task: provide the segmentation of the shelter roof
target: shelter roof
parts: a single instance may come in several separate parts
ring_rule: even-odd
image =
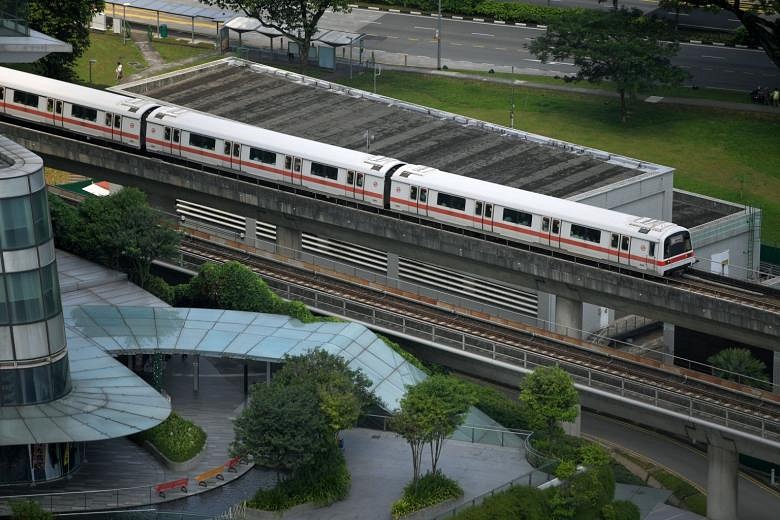
[[[223,22],[235,17],[237,14],[232,11],[208,7],[200,5],[186,4],[175,2],[169,2],[162,0],[131,0],[126,2],[119,0],[106,0],[106,5],[110,4],[120,7],[124,6],[141,9],[146,9],[168,14],[190,17],[203,18],[215,21]]]

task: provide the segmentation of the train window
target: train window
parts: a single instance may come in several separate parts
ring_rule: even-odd
[[[582,240],[596,243],[600,243],[601,239],[601,231],[583,226],[574,224],[572,224],[570,230],[570,237],[577,238]]]
[[[300,158],[295,158],[294,161],[294,168],[293,168],[295,172],[301,172],[301,170],[302,162]]]
[[[418,190],[418,188],[413,186],[410,189],[410,200],[417,200]]]
[[[648,256],[651,257],[655,257],[655,253],[656,245],[655,243],[650,243],[649,246]]]
[[[106,113],[105,116],[105,125],[107,126],[111,126],[112,122],[112,116],[110,113]]]
[[[485,205],[484,216],[486,218],[492,218],[492,211],[493,207],[492,204],[487,204]]]
[[[121,128],[121,116],[117,115],[115,115],[114,118],[114,127],[117,128]]]
[[[179,143],[180,141],[180,130],[178,129],[174,129],[173,134],[173,142],[175,143]]]
[[[46,110],[49,112],[53,112],[54,108],[54,103],[53,99],[49,98],[48,100],[47,98],[47,105]]]
[[[32,107],[38,107],[39,101],[39,96],[34,94],[18,90],[14,90],[13,102],[16,103],[21,104]]]
[[[475,209],[475,215],[480,216],[482,215],[483,202],[476,202]]]
[[[320,163],[312,162],[311,165],[311,174],[317,176],[334,180],[338,179],[338,168],[330,166],[325,165]]]
[[[621,248],[622,250],[627,251],[629,250],[629,245],[630,241],[629,237],[624,236],[622,237]]]
[[[215,150],[216,144],[216,140],[210,137],[201,135],[200,134],[190,133],[189,140],[189,144],[196,147],[204,149]]]
[[[171,137],[171,130],[169,127],[165,127],[164,130],[164,138],[166,141],[170,141]]]
[[[560,232],[560,221],[556,219],[553,220],[552,229],[552,233],[555,234],[559,234]]]
[[[465,198],[447,194],[439,192],[437,196],[437,205],[463,211],[465,210]]]
[[[55,108],[56,114],[62,114],[63,106],[63,102],[61,101],[56,101],[56,110]]]
[[[427,201],[427,194],[428,190],[426,188],[422,188],[420,191],[420,193],[419,198],[420,202],[426,203]]]
[[[353,171],[348,171],[347,174],[347,183],[348,185],[352,185],[354,184],[354,180],[355,172]]]
[[[231,143],[227,141],[225,141],[224,146],[224,155],[230,155],[231,151]]]
[[[524,226],[531,227],[532,221],[532,215],[527,213],[507,208],[505,208],[503,212],[503,220],[515,224],[519,224]]]
[[[96,122],[97,120],[97,110],[93,108],[83,106],[75,104],[72,104],[71,109],[71,115],[76,118],[89,121]]]
[[[276,164],[276,155],[275,153],[260,149],[250,147],[249,159],[251,160],[260,162],[266,164]],[[286,163],[286,168],[289,169],[290,165]],[[287,159],[289,160],[289,156]]]
[[[287,170],[291,170],[292,168],[292,159],[290,156],[286,156],[285,159],[285,169]]]
[[[550,225],[550,220],[548,217],[544,217],[543,219],[542,226],[542,231],[549,231]]]
[[[234,143],[233,148],[233,156],[235,157],[239,157],[240,155],[240,144]]]
[[[619,236],[620,235],[612,233],[614,234],[611,234],[611,247],[614,248],[618,248],[619,244]]]
[[[0,87],[0,100],[3,100],[4,98],[4,88]]]
[[[357,186],[359,187],[363,187],[364,183],[364,174],[362,173],[358,173],[357,180]]]

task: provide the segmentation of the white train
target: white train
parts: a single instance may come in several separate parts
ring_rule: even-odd
[[[267,130],[182,108],[71,84],[0,67],[0,115],[55,127],[77,134],[112,142],[156,154],[170,156],[280,183],[303,186],[309,190],[460,227],[473,229],[659,275],[685,269],[695,262],[688,230],[669,222],[634,216],[448,173],[429,167],[407,164],[392,158],[367,154]]]

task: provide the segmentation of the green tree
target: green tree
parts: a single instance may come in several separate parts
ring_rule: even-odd
[[[776,66],[780,67],[780,20],[772,15],[780,14],[780,0],[758,0],[745,4],[740,0],[659,0],[659,9],[680,9],[684,10],[693,8],[718,9],[730,12],[740,21],[752,38],[760,44],[769,58],[774,62]]]
[[[88,198],[79,208],[80,225],[73,232],[74,241],[86,256],[109,267],[126,272],[132,281],[142,287],[146,286],[151,277],[150,269],[154,259],[175,254],[180,238],[179,233],[161,221],[158,215],[148,204],[144,193],[134,188],[124,188],[118,193],[105,197]]]
[[[658,85],[677,85],[685,78],[685,73],[670,62],[679,49],[679,44],[673,43],[668,24],[655,18],[643,16],[639,10],[620,9],[607,12],[586,10],[559,17],[549,25],[546,34],[534,40],[529,46],[530,51],[542,61],[571,59],[578,68],[576,75],[566,77],[566,81],[600,83],[608,80],[613,83],[620,97],[621,120],[625,122],[628,115],[627,100]]]
[[[94,14],[104,9],[104,0],[29,0],[28,21],[31,28],[70,44],[72,48],[72,53],[52,53],[38,60],[34,65],[37,72],[48,77],[64,80],[70,80],[74,79],[73,67],[77,59],[82,56],[90,44],[89,24]]]
[[[329,353],[321,349],[316,349],[304,355],[285,357],[283,369],[276,374],[275,379],[276,383],[284,385],[312,385],[315,389],[320,407],[334,436],[338,436],[339,432],[355,425],[361,413],[377,399],[370,390],[371,382],[360,370],[353,370],[343,358]]]
[[[740,348],[727,348],[708,358],[707,361],[713,366],[713,375],[724,379],[759,388],[766,388],[769,382],[767,379],[765,363],[753,357],[748,349]]]
[[[329,10],[335,13],[342,12],[351,12],[347,0],[201,0],[202,3],[245,13],[247,16],[258,19],[264,26],[275,29],[288,38],[298,44],[301,71],[305,71],[308,61],[308,54],[312,39],[318,29],[318,23],[325,12]]]
[[[17,501],[11,502],[12,518],[14,520],[53,520],[53,513],[43,510],[37,502],[30,500],[26,500],[24,501]]]
[[[419,481],[422,450],[425,444],[429,446],[431,458],[431,472],[435,474],[445,439],[456,431],[465,419],[466,413],[475,400],[468,385],[453,377],[442,375],[432,375],[416,385],[408,387],[400,403],[400,410],[392,420],[394,429],[406,439],[412,451],[413,461],[413,482]]]
[[[78,213],[78,209],[67,203],[57,195],[49,194],[48,196],[50,217],[52,226],[52,231],[54,238],[56,247],[76,253],[79,252],[78,244],[74,243],[73,239],[76,231],[80,225],[80,219]]]
[[[307,466],[327,454],[333,443],[333,439],[327,419],[320,409],[317,394],[314,385],[284,385],[275,381],[269,385],[261,383],[253,386],[248,406],[234,422],[235,438],[231,449],[232,453],[243,456],[250,455],[260,465],[277,469],[277,480],[283,471],[294,473],[299,469]]]
[[[531,427],[536,430],[541,430],[552,438],[560,433],[559,421],[572,421],[576,419],[578,413],[577,406],[579,401],[577,392],[569,375],[558,367],[539,367],[522,381],[521,385],[520,400],[525,406]]]

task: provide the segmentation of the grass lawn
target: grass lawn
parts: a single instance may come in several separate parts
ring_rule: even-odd
[[[777,141],[780,130],[780,110],[778,116],[706,109],[636,103],[632,105],[630,120],[624,124],[620,122],[617,99],[528,89],[516,87],[516,128],[676,168],[675,187],[761,208],[764,212],[762,239],[765,243],[780,243],[780,146]],[[377,83],[377,93],[507,126],[512,86],[384,70]],[[351,81],[341,80],[346,84],[367,90],[373,89],[371,74],[364,74]]]
[[[121,35],[115,35],[111,33],[106,34],[93,32],[90,37],[91,43],[84,55],[80,57],[76,63],[75,71],[79,79],[86,85],[89,81],[89,59],[96,59],[92,67],[92,74],[93,86],[100,88],[116,85],[115,71],[117,61],[122,62],[125,77],[148,67],[146,62],[135,44],[129,39],[124,46]]]
[[[168,39],[164,40],[156,39],[152,41],[152,46],[161,56],[165,63],[176,62],[190,58],[203,57],[217,53],[213,45],[205,44],[191,45],[186,42]]]

